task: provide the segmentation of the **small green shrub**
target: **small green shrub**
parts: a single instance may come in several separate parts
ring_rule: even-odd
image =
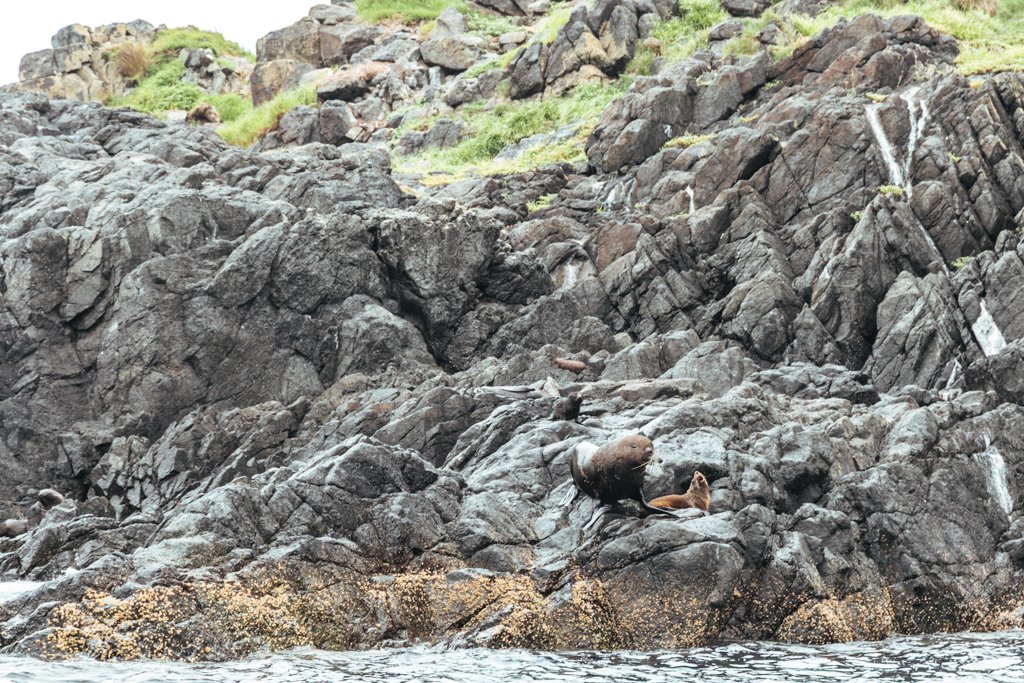
[[[241,146],[249,146],[276,124],[282,114],[300,105],[316,105],[316,87],[311,84],[302,87],[280,93],[271,100],[257,107],[248,110],[233,120],[218,127],[217,133],[230,144]]]
[[[664,146],[668,148],[685,148],[708,141],[714,138],[715,134],[696,135],[698,134],[685,134],[667,141]]]
[[[882,185],[878,187],[878,192],[883,195],[900,197],[904,195],[904,190],[902,187],[894,185]]]
[[[761,45],[754,30],[745,29],[740,35],[736,36],[727,42],[723,49],[724,54],[742,56],[749,56],[755,54],[761,49]]]
[[[974,257],[970,256],[961,256],[954,260],[952,264],[955,270],[959,270],[965,267],[972,261]]]
[[[529,213],[533,213],[551,205],[558,195],[555,193],[541,195],[533,201],[527,203],[527,209]]]
[[[854,221],[855,224],[860,221],[863,216],[863,211],[855,211],[850,214],[850,218]]]

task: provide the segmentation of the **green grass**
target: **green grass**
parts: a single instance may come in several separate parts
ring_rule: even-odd
[[[219,60],[228,56],[241,56],[251,59],[255,58],[237,44],[224,38],[221,34],[200,30],[193,27],[169,29],[159,32],[152,42],[145,47],[150,66],[132,91],[123,97],[113,98],[106,103],[110,106],[126,107],[160,116],[170,109],[190,109],[200,102],[207,101],[216,107],[223,120],[231,120],[243,114],[245,106],[238,95],[215,96],[207,94],[195,84],[180,81],[186,69],[177,56],[182,49],[210,48]]]
[[[894,185],[882,185],[878,187],[878,192],[883,195],[901,197],[904,195],[904,190],[902,187]]]
[[[200,98],[199,103],[209,103],[217,110],[223,124],[235,121],[253,109],[252,104],[250,99],[242,97],[235,93],[227,93],[225,94],[207,94]]]
[[[233,120],[218,127],[217,131],[224,140],[233,145],[244,146],[250,145],[275,125],[282,114],[300,105],[317,105],[316,87],[311,84],[295,89],[282,92],[268,102],[244,112]]]
[[[549,194],[542,195],[530,202],[528,202],[527,207],[528,213],[533,213],[549,206],[550,206],[557,197],[557,193],[551,193]]]
[[[692,134],[685,134],[672,139],[665,143],[664,147],[671,148],[679,148],[683,149],[698,144],[714,139],[715,134],[706,134],[702,135]]]
[[[604,108],[627,88],[632,79],[624,78],[610,85],[588,85],[579,87],[563,97],[541,100],[527,100],[500,104],[489,110],[465,110],[463,119],[472,132],[472,136],[455,147],[442,150],[432,150],[413,156],[395,159],[395,169],[407,172],[426,173],[439,168],[445,169],[452,179],[470,174],[489,175],[519,171],[551,163],[582,160],[585,156],[584,143]],[[546,133],[574,122],[579,124],[577,135],[571,139],[529,150],[517,160],[510,162],[495,161],[494,157],[507,146],[538,133]]]
[[[150,70],[147,75],[128,95],[110,100],[107,104],[114,107],[129,107],[138,111],[157,114],[173,109],[190,109],[198,103],[204,93],[196,84],[183,82],[180,79],[185,70],[183,63],[175,59]]]
[[[360,19],[367,23],[379,23],[383,21],[395,19],[405,23],[413,23],[421,21],[429,21],[435,19],[446,7],[462,4],[451,0],[356,0],[355,5],[357,13]]]
[[[887,17],[903,14],[915,14],[921,16],[928,24],[960,41],[960,52],[956,61],[958,70],[965,75],[1013,70],[1019,70],[1024,62],[1024,0],[1000,0],[998,13],[991,17],[985,11],[960,9],[955,0],[842,0],[813,18],[796,16],[792,17],[792,24],[798,34],[797,43],[833,25],[841,18],[850,18],[863,14],[872,13]]]
[[[717,0],[679,0],[679,16],[660,23],[654,27],[651,35],[662,43],[660,54],[665,61],[670,63],[687,58],[696,50],[707,45],[708,30],[728,17]],[[652,72],[653,62],[658,55],[649,47],[641,43],[627,68],[627,74],[648,75]]]
[[[211,49],[217,57],[228,56],[242,56],[254,60],[254,56],[236,43],[226,39],[222,34],[201,30],[194,27],[180,27],[166,30],[159,32],[154,40],[149,44],[148,49],[152,55],[171,55],[176,58],[178,53],[182,49],[207,48]]]

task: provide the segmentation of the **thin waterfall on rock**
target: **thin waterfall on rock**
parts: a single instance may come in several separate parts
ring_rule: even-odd
[[[951,390],[954,386],[962,369],[962,366],[958,359],[954,359],[952,369],[945,385],[945,391]]]
[[[986,447],[984,451],[974,455],[975,460],[985,469],[988,491],[999,506],[1007,515],[1013,511],[1013,498],[1009,490],[1007,468],[1005,460],[997,448],[991,445],[990,437],[986,433],[985,438]]]
[[[999,327],[987,309],[985,301],[983,298],[980,302],[980,311],[978,317],[972,325],[971,329],[983,352],[987,356],[993,356],[1003,350],[1006,346],[1006,341]]]
[[[685,190],[689,198],[689,214],[692,215],[695,211],[695,195],[694,191],[692,187],[688,185]]]
[[[889,179],[892,184],[900,187],[904,187],[903,171],[901,165],[897,163],[893,148],[881,124],[878,114],[879,103],[865,106],[866,116],[880,150],[889,174]]]
[[[872,104],[865,107],[866,116],[880,150],[888,171],[890,183],[903,189],[908,199],[912,197],[911,167],[913,156],[922,138],[929,116],[926,100],[916,98],[919,88],[915,87],[901,95],[901,99],[907,104],[910,126],[906,155],[902,164],[897,161],[894,147],[889,140],[878,116],[880,104]],[[920,222],[915,221],[917,228],[936,256],[943,271],[948,277],[951,273],[940,250],[929,233]]]
[[[908,199],[912,197],[913,189],[911,181],[910,168],[914,154],[919,144],[928,121],[929,115],[927,103],[924,99],[918,100],[917,96],[920,88],[916,86],[907,90],[900,98],[907,104],[910,127],[907,153],[903,166],[903,187],[907,193]]]

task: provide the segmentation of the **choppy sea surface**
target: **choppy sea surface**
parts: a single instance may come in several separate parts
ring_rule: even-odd
[[[1024,630],[987,634],[948,634],[812,647],[763,642],[740,643],[675,651],[641,652],[544,652],[476,649],[450,650],[423,647],[362,652],[329,652],[307,649],[257,655],[242,661],[214,664],[189,664],[162,662],[103,663],[85,660],[56,663],[0,654],[0,683],[92,683],[235,682],[239,681],[282,682],[317,682],[360,681],[388,683],[418,682],[499,683],[558,681],[719,681],[727,683],[797,681],[1024,682]]]

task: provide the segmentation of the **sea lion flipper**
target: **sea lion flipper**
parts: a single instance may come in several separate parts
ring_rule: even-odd
[[[640,503],[643,508],[652,513],[667,515],[675,517],[676,515],[673,511],[664,509],[650,505],[641,495],[638,502]]]

